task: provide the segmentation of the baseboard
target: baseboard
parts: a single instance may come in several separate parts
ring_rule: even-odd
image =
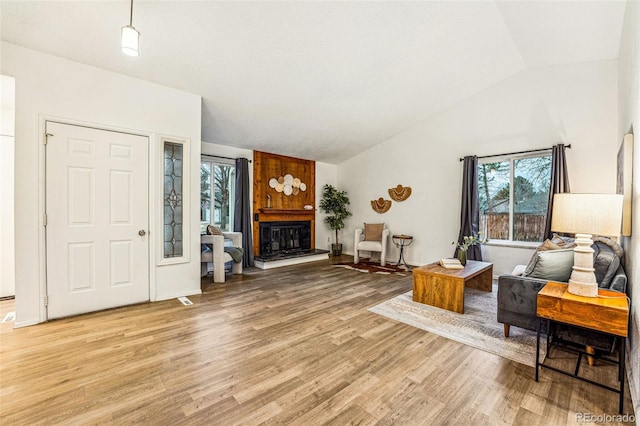
[[[263,261],[255,260],[254,263],[256,267],[263,270],[276,268],[286,266],[296,265],[298,264],[326,260],[328,259],[328,253],[323,253],[314,255],[291,258],[279,260],[274,260],[265,262]]]
[[[626,362],[627,380],[629,387],[630,395],[634,411],[637,417],[636,425],[640,425],[640,415],[638,414],[640,411],[640,395],[638,394],[638,390],[635,383],[634,384],[633,378],[634,378],[630,369],[630,365],[628,360],[628,358]]]
[[[630,395],[635,414],[636,414],[636,425],[640,425],[640,390],[637,385],[637,381],[635,375],[640,374],[640,371],[635,371],[639,368],[636,364],[636,370],[632,369],[631,360],[633,360],[631,349],[630,345],[625,345],[625,368],[627,375],[627,381],[630,393]]]
[[[40,323],[37,319],[30,319],[32,320],[20,321],[16,321],[13,328],[20,328],[29,326],[36,325]]]
[[[183,292],[177,293],[170,295],[163,295],[158,297],[155,301],[160,301],[174,299],[179,297],[186,296],[197,295],[202,294],[202,291],[203,290],[199,289],[191,292]]]

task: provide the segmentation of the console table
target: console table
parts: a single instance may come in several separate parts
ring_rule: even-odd
[[[619,411],[622,415],[624,396],[624,373],[625,343],[628,332],[629,310],[628,302],[625,294],[603,289],[598,289],[598,297],[588,297],[580,296],[569,293],[567,284],[554,282],[548,282],[539,292],[537,298],[537,311],[536,332],[537,336],[536,351],[536,363],[535,380],[538,381],[540,367],[546,368],[577,379],[590,383],[619,394]],[[622,338],[622,342],[618,350],[619,354],[617,362],[608,358],[601,357],[601,359],[618,365],[619,390],[578,375],[582,355],[592,356],[591,353],[579,351],[578,361],[574,372],[568,372],[539,362],[540,334],[541,320],[553,321],[580,327]],[[547,354],[549,350],[549,338],[547,334]]]
[[[488,292],[492,292],[493,267],[491,263],[469,260],[463,269],[448,269],[443,267],[437,262],[413,269],[413,301],[422,303],[459,313],[464,313],[464,288],[468,287]]]

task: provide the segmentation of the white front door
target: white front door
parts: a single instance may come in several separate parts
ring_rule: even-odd
[[[140,302],[149,301],[148,238],[148,141],[147,137],[47,121],[46,170],[46,221],[48,319],[72,315]]]

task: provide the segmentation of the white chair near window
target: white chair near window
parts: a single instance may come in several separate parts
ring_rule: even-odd
[[[368,224],[364,223],[364,228],[358,228],[355,230],[354,253],[354,263],[359,263],[360,259],[359,251],[370,251],[372,257],[374,252],[380,252],[380,265],[385,267],[388,241],[390,231],[385,227],[384,223],[376,224]]]
[[[232,267],[231,269],[233,274],[242,274],[242,259],[238,262],[234,261],[231,253],[225,251],[225,246],[230,247],[234,247],[242,249],[242,232],[222,232],[222,235],[201,235],[201,276],[205,276],[208,272],[208,264],[213,263],[213,283],[225,283],[225,264],[232,261]]]

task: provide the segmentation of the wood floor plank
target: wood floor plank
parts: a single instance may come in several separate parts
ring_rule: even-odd
[[[575,423],[576,413],[616,414],[617,395],[543,369],[539,383],[533,380],[534,369],[369,312],[368,308],[412,289],[412,276],[367,274],[331,266],[331,260],[264,271],[249,267],[242,276],[229,276],[225,284],[213,284],[210,277],[202,280],[203,295],[189,296],[194,305],[186,306],[174,300],[130,306],[63,319],[17,330],[4,323],[0,328],[0,424],[179,424],[183,425],[378,424],[550,424]],[[0,315],[14,310],[14,301],[1,300]],[[596,377],[607,374],[606,368],[595,367],[588,372]],[[627,395],[624,411],[633,412]],[[570,362],[558,353],[558,362]]]

